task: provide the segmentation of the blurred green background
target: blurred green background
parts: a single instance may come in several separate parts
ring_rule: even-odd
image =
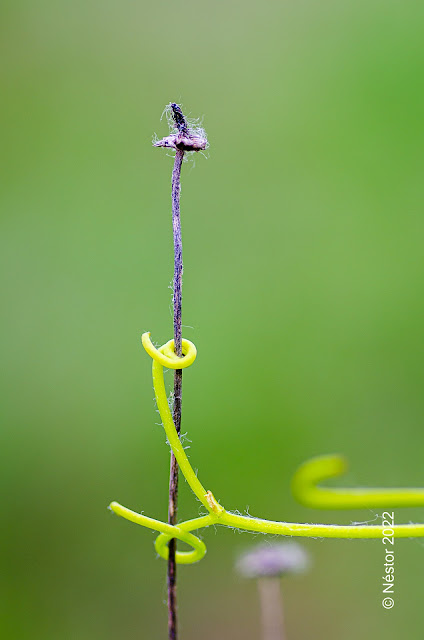
[[[133,2],[45,0],[1,3],[1,98],[2,428],[1,442],[2,528],[2,639],[47,639],[166,638],[166,567],[152,549],[155,534],[113,516],[105,507],[114,499],[154,517],[166,519],[169,453],[153,402],[150,361],[141,347],[140,334],[148,329],[158,344],[171,338],[172,241],[170,215],[171,158],[151,145],[152,135],[168,133],[160,114],[169,101],[181,102],[192,116],[203,116],[211,144],[207,159],[198,155],[183,166],[182,209],[185,272],[183,310],[184,336],[196,342],[199,359],[184,375],[183,430],[193,442],[189,454],[203,482],[227,508],[275,519],[348,523],[374,519],[375,512],[318,513],[299,506],[290,495],[289,480],[298,463],[317,453],[342,452],[352,465],[341,485],[421,485],[424,438],[423,293],[424,4],[410,1],[325,1]],[[304,541],[315,562],[311,573],[284,583],[289,640],[419,637],[422,626],[423,542],[396,541],[396,607],[390,612],[381,608],[382,542]],[[201,564],[179,568],[180,639],[259,639],[259,615],[255,585],[233,574],[237,553],[263,538],[217,528],[203,532],[209,552]],[[180,517],[197,516],[200,507],[183,482],[180,493]],[[397,510],[396,522],[423,521],[424,510]]]

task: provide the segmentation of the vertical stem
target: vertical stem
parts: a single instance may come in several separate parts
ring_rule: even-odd
[[[178,356],[182,356],[182,275],[183,271],[181,225],[180,220],[180,182],[181,168],[185,151],[176,149],[176,152],[172,177],[172,213],[174,248],[173,310],[174,336],[175,351]],[[167,576],[168,592],[168,634],[169,640],[177,640],[176,568],[175,554],[176,546],[176,539],[171,539],[169,545],[168,572]],[[168,521],[172,525],[176,524],[177,516],[178,482],[178,464],[172,451],[171,452],[169,494]],[[177,433],[180,434],[181,422],[182,376],[182,370],[175,370],[174,377],[174,395],[173,418]]]
[[[262,636],[263,640],[285,640],[282,603],[280,581],[279,577],[263,577],[258,580],[258,585],[261,609],[262,627]]]

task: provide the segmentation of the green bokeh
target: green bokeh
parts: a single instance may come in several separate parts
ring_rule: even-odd
[[[411,1],[306,2],[131,2],[46,0],[1,3],[1,123],[2,403],[1,469],[2,495],[2,638],[41,640],[166,638],[165,563],[155,557],[152,533],[113,517],[105,508],[112,499],[153,516],[166,519],[169,455],[154,407],[149,362],[138,337],[147,329],[160,344],[171,337],[172,241],[170,219],[170,157],[151,146],[152,134],[168,132],[159,118],[166,102],[181,101],[192,115],[203,115],[211,145],[207,159],[199,155],[183,167],[182,210],[185,272],[183,309],[184,335],[198,345],[197,364],[184,374],[183,429],[192,441],[190,456],[203,482],[226,507],[273,519],[345,522],[374,519],[374,512],[316,513],[298,506],[289,494],[290,475],[302,460],[317,453],[342,452],[350,459],[352,472],[342,481],[346,485],[423,485],[424,407],[423,291],[424,5]],[[416,637],[423,624],[422,604],[423,545],[415,541],[396,541],[396,606],[390,613],[381,608],[382,545],[378,542],[305,541],[315,561],[311,574],[284,584],[289,640]],[[204,531],[209,554],[199,565],[179,568],[181,639],[259,638],[259,624],[255,586],[241,581],[232,570],[237,553],[260,538],[221,529]],[[182,484],[180,496],[180,517],[197,515],[198,504]],[[423,521],[423,509],[396,513],[396,522]]]

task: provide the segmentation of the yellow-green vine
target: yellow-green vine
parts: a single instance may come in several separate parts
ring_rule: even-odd
[[[167,437],[182,472],[195,495],[208,511],[207,515],[186,521],[174,526],[135,512],[115,502],[110,503],[110,509],[118,515],[160,533],[155,542],[156,551],[162,558],[167,559],[169,539],[175,538],[192,546],[192,551],[176,551],[176,561],[181,564],[188,564],[199,561],[206,553],[205,543],[190,532],[215,524],[223,525],[248,531],[289,536],[336,538],[382,538],[384,525],[340,525],[308,524],[270,521],[248,516],[239,515],[228,511],[218,503],[211,491],[206,491],[197,477],[189,461],[175,429],[167,399],[162,368],[182,369],[191,365],[197,356],[196,347],[192,342],[182,339],[183,358],[179,358],[174,352],[174,340],[169,341],[157,350],[150,341],[150,333],[143,333],[142,344],[153,360],[152,371],[154,389],[158,408]],[[296,499],[308,506],[328,509],[348,509],[352,508],[424,506],[424,490],[417,488],[393,489],[348,489],[320,488],[316,483],[341,474],[345,469],[345,460],[339,456],[320,456],[306,462],[295,473],[292,486]],[[424,524],[405,524],[392,526],[395,537],[424,537]]]

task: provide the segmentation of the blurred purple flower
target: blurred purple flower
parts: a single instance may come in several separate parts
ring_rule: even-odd
[[[305,550],[299,545],[293,542],[271,544],[257,546],[241,555],[236,564],[237,571],[245,578],[254,578],[278,576],[282,576],[286,574],[299,573],[306,571],[310,564],[309,557]]]

